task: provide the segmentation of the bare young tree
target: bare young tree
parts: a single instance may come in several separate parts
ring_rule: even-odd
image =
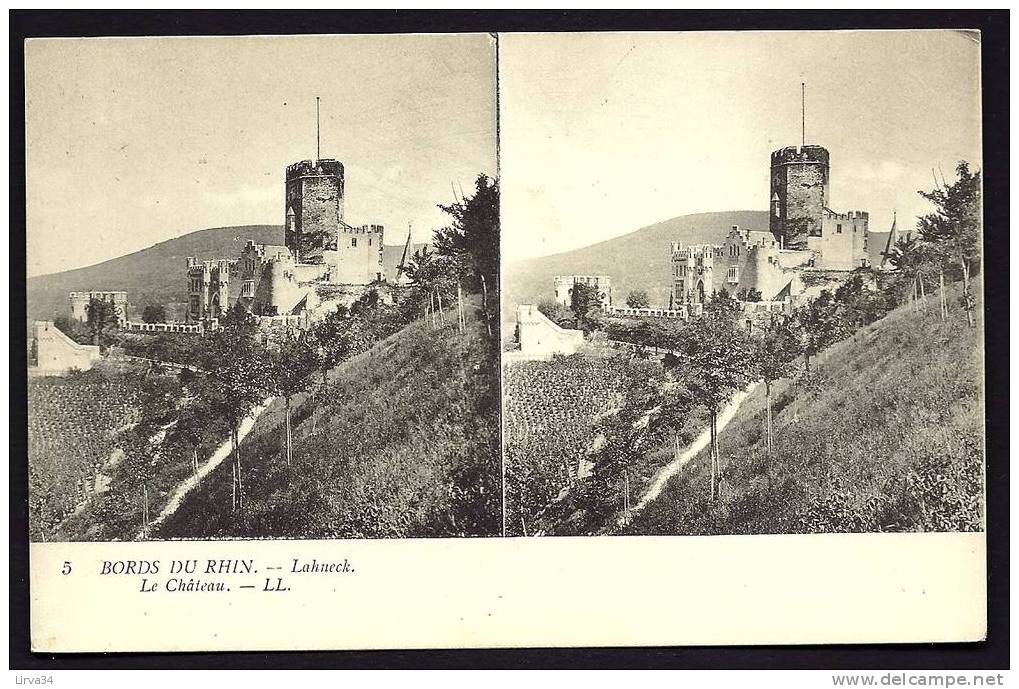
[[[753,372],[750,359],[752,351],[746,330],[740,327],[735,310],[720,302],[706,311],[704,316],[694,320],[672,344],[672,348],[686,374],[687,387],[694,399],[708,410],[710,423],[710,499],[716,500],[719,475],[718,413],[727,400],[750,382]]]
[[[766,445],[768,453],[772,453],[773,445],[772,393],[772,386],[775,381],[788,376],[793,372],[795,359],[801,352],[801,342],[789,319],[783,318],[771,320],[765,327],[757,329],[755,334],[752,338],[754,370],[758,377],[764,381],[766,401]]]

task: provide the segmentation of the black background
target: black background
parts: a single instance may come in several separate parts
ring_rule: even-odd
[[[346,11],[342,12],[218,11],[9,11],[10,18],[10,331],[10,669],[43,670],[73,669],[292,668],[532,668],[933,669],[1008,669],[1009,649],[1008,283],[1009,11],[542,11]],[[141,654],[36,654],[30,653],[27,520],[27,455],[25,305],[24,38],[31,37],[445,32],[868,29],[913,29],[917,28],[979,29],[982,33],[984,210],[985,214],[983,278],[985,282],[987,455],[988,638],[981,643],[805,646],[433,650],[352,652]]]

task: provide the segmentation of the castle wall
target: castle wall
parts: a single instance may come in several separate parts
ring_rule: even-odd
[[[166,323],[158,323],[136,322],[128,321],[125,325],[125,329],[129,331],[136,332],[172,333],[193,334],[202,334],[204,331],[204,326],[200,324],[188,324],[172,322]]]
[[[807,249],[808,237],[821,236],[823,211],[828,206],[830,163],[829,152],[821,146],[805,146],[801,147],[787,147],[771,153],[771,185],[770,228],[775,237],[783,239],[783,248],[794,249]]]
[[[520,344],[520,357],[537,359],[549,358],[554,354],[570,355],[580,350],[584,343],[583,331],[562,328],[547,318],[533,305],[520,305],[517,310],[517,320]]]
[[[53,375],[64,375],[72,369],[89,370],[101,357],[98,346],[78,344],[58,329],[51,321],[35,321],[34,326],[34,336],[37,346],[37,373]]]
[[[298,261],[305,261],[312,256],[319,256],[322,250],[331,247],[344,216],[344,167],[338,160],[322,159],[317,161],[306,160],[290,165],[286,170],[285,201],[284,213],[287,218],[293,210],[293,223],[286,221],[285,244],[296,256]]]
[[[380,225],[366,225],[356,228],[344,225],[337,235],[335,263],[331,272],[331,281],[338,284],[367,285],[374,281],[385,277],[383,265],[383,244],[384,228]]]
[[[827,210],[823,218],[822,235],[814,245],[819,254],[818,268],[829,270],[851,270],[863,266],[868,257],[868,213],[861,211],[853,211],[846,213],[836,213]]]
[[[593,287],[597,290],[599,303],[602,308],[609,308],[612,304],[611,279],[608,275],[568,275],[566,276],[554,276],[553,282],[556,301],[569,308],[572,303],[573,286],[577,284],[584,284]]]
[[[127,320],[127,310],[128,306],[127,291],[90,291],[86,292],[69,292],[69,299],[72,318],[82,322],[87,321],[88,307],[91,299],[95,298],[112,304],[115,316],[121,327]]]
[[[741,285],[749,289],[755,289],[760,292],[763,300],[768,301],[777,299],[795,277],[795,271],[784,268],[782,264],[782,252],[772,247],[767,248],[761,247],[751,253],[750,261],[748,259],[747,276],[745,282],[741,281]]]

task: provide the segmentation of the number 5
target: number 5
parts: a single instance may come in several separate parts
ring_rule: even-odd
[[[67,575],[71,573],[72,569],[71,563],[67,561],[63,561],[63,566],[61,571],[62,575]]]

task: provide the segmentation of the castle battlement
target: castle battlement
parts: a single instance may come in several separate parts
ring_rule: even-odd
[[[242,252],[241,256],[247,258],[253,257],[263,261],[282,262],[291,261],[293,257],[289,249],[285,247],[276,245],[255,244],[252,240],[248,240]]]
[[[221,276],[228,276],[231,269],[236,263],[228,259],[223,259],[201,260],[195,257],[187,257],[187,270],[190,277],[199,277],[211,275],[213,273],[217,273]]]
[[[606,282],[611,280],[610,275],[557,275],[553,277],[555,282],[560,282],[566,280],[570,281],[571,284],[581,283],[586,284],[597,284],[600,282]]]
[[[684,246],[682,242],[671,242],[673,259],[698,258],[720,255],[724,247],[707,244],[699,244]]]
[[[343,223],[340,228],[340,232],[347,234],[384,234],[384,226],[379,224],[366,224],[359,226],[353,226]]]
[[[806,145],[802,146],[789,146],[776,150],[771,153],[771,166],[779,165],[812,162],[828,165],[830,160],[830,155],[827,149],[821,146],[815,145]]]
[[[344,170],[343,165],[340,161],[333,159],[319,159],[318,161],[308,160],[303,160],[286,167],[286,177],[289,179],[304,176],[331,176],[342,175]]]
[[[92,298],[115,301],[127,301],[127,291],[90,291],[86,292],[76,291],[69,293],[69,298],[74,299],[83,299],[87,300]]]
[[[869,213],[865,211],[856,210],[839,213],[826,208],[825,211],[829,214],[831,218],[838,220],[869,220]]]

